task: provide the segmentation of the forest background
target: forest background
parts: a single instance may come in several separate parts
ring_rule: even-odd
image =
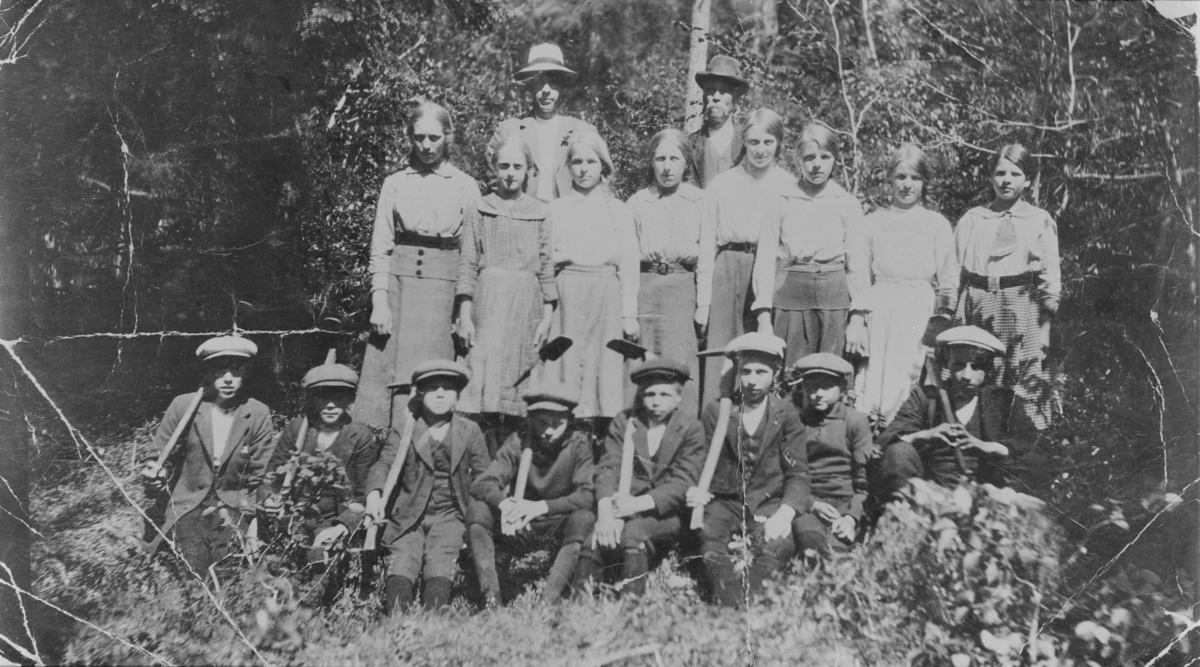
[[[281,417],[297,413],[300,376],[334,346],[348,363],[358,364],[368,309],[367,249],[376,196],[384,176],[404,166],[406,101],[422,96],[452,109],[456,125],[453,161],[484,181],[483,146],[498,121],[525,112],[530,100],[511,80],[533,42],[556,40],[582,77],[561,101],[566,112],[594,123],[611,146],[617,169],[611,188],[622,199],[650,183],[643,146],[661,127],[680,127],[700,109],[684,104],[693,11],[707,0],[275,0],[271,2],[24,0],[0,5],[7,36],[0,35],[0,214],[3,218],[4,468],[14,501],[6,499],[4,561],[43,598],[84,619],[103,617],[108,593],[82,594],[101,574],[128,545],[128,534],[92,543],[114,511],[130,511],[117,483],[130,481],[133,453],[172,396],[192,389],[195,347],[209,332],[252,331],[261,353],[252,391]],[[790,168],[796,132],[811,119],[836,129],[845,156],[836,177],[870,209],[886,204],[885,159],[900,142],[919,141],[939,162],[929,204],[952,221],[991,196],[986,173],[998,145],[1021,140],[1040,158],[1031,198],[1059,221],[1065,287],[1051,351],[1060,413],[1052,432],[1058,476],[1047,500],[1055,531],[1070,546],[1063,586],[1111,612],[1113,595],[1155,614],[1142,649],[1154,653],[1174,636],[1162,611],[1187,608],[1197,577],[1198,416],[1197,227],[1198,144],[1195,17],[1167,18],[1150,3],[999,0],[712,0],[708,55],[731,54],[743,60],[755,84],[740,108],[770,107],[787,120],[784,162]],[[36,604],[33,632],[53,639],[48,656],[60,658],[82,625]],[[24,637],[22,607],[3,597],[7,637]],[[1110,618],[1107,626],[1126,638],[1138,634]],[[32,566],[13,555],[32,547]]]

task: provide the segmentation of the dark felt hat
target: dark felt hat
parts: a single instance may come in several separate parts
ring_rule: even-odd
[[[631,372],[630,377],[633,382],[640,385],[657,382],[673,382],[684,383],[691,379],[690,371],[685,364],[666,357],[660,357],[644,363]]]
[[[737,96],[745,95],[750,86],[750,82],[742,76],[742,66],[739,60],[730,56],[716,55],[709,62],[707,70],[696,72],[695,77],[696,82],[703,88],[711,81],[723,81],[734,85]]]

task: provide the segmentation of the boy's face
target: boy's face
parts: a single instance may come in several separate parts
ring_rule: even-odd
[[[428,417],[442,417],[454,411],[459,395],[458,381],[449,377],[436,377],[423,380],[416,389],[422,394],[422,405]]]
[[[832,375],[820,373],[813,373],[802,377],[802,390],[807,400],[808,409],[820,412],[829,412],[841,397],[844,387],[844,381]]]
[[[206,367],[212,378],[212,386],[216,393],[217,403],[226,403],[232,401],[240,391],[243,385],[243,378],[246,373],[247,361],[241,357],[227,356],[221,356],[206,362]]]
[[[976,395],[986,379],[988,370],[992,367],[993,357],[989,352],[970,346],[956,345],[949,347],[946,351],[946,357],[949,374],[950,392],[956,397],[956,403],[968,402]]]
[[[763,356],[750,356],[742,360],[739,365],[738,372],[739,384],[743,400],[752,403],[757,403],[765,398],[774,380],[778,360],[774,357],[769,357]]]
[[[533,410],[528,413],[528,417],[532,434],[537,440],[539,444],[548,444],[554,442],[562,437],[566,430],[570,419],[570,411],[542,410]]]
[[[310,413],[318,411],[321,424],[331,426],[338,424],[347,413],[354,400],[354,389],[329,387],[318,387],[310,392]]]
[[[653,384],[648,384],[642,391],[642,406],[648,419],[652,422],[658,423],[667,420],[680,404],[682,397],[682,388],[679,383],[671,382],[660,382]]]

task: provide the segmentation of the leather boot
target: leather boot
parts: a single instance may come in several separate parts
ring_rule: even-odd
[[[624,558],[622,576],[624,580],[623,589],[625,594],[640,597],[645,594],[648,576],[648,554],[644,548],[627,548],[624,552]]]
[[[431,610],[445,606],[449,603],[451,595],[452,581],[444,577],[434,577],[425,579],[424,586],[424,609]]]
[[[570,543],[562,546],[557,555],[547,578],[543,594],[543,599],[549,602],[558,602],[562,599],[564,590],[573,577],[578,563],[581,545],[577,543]]]
[[[485,605],[489,608],[495,608],[501,606],[500,586],[496,567],[494,541],[490,530],[481,525],[473,524],[468,526],[467,539],[475,565],[478,582],[485,599]]]
[[[412,605],[414,585],[409,578],[393,575],[388,577],[385,583],[384,608],[387,615],[391,615],[397,611],[404,611]]]
[[[592,549],[589,544],[581,547],[571,586],[573,595],[585,595],[589,585],[594,592],[597,582],[597,574],[601,569],[600,554]]]
[[[742,577],[735,572],[732,560],[728,555],[720,554],[705,554],[705,565],[711,587],[713,601],[723,607],[736,608],[744,603],[744,593]]]

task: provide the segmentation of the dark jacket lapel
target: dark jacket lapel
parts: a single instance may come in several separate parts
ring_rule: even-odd
[[[225,448],[222,454],[221,463],[222,467],[229,460],[244,438],[249,429],[250,410],[248,404],[244,403],[237,408],[234,413],[232,423],[228,435]]]
[[[668,423],[658,450],[655,455],[656,466],[653,477],[655,478],[668,468],[682,440],[681,420],[678,409],[672,416]]]
[[[429,429],[424,419],[418,417],[413,430],[412,449],[416,454],[425,464],[430,469],[434,468],[429,442],[428,433]]]
[[[192,426],[200,443],[207,457],[210,467],[216,459],[213,447],[213,428],[211,418],[212,403],[204,400],[199,406],[193,420]]]
[[[463,434],[464,427],[462,423],[463,417],[456,415],[452,418],[451,424],[446,436],[451,450],[451,471],[456,470],[466,450],[466,439]]]

